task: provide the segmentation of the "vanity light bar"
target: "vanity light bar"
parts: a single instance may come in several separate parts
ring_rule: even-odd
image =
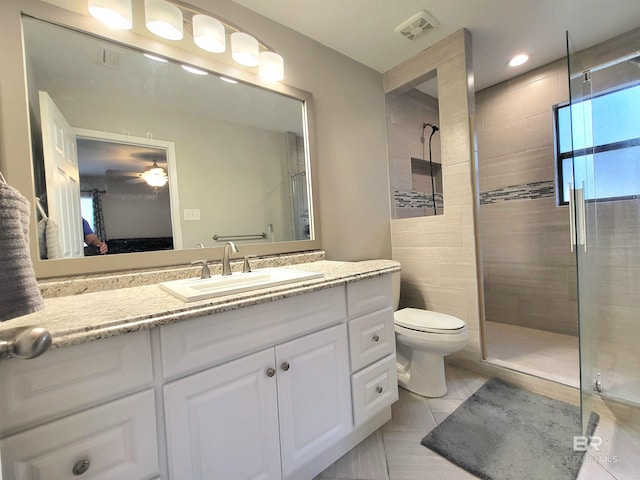
[[[231,56],[239,64],[249,67],[258,67],[259,76],[267,81],[281,81],[284,77],[284,59],[265,44],[236,26],[224,20],[202,12],[187,4],[176,0],[144,0],[145,24],[148,30],[164,39],[175,41],[183,39],[184,29],[191,32],[195,45],[209,53],[222,53],[226,51],[226,38],[228,32],[231,40]],[[87,0],[90,14],[111,28],[131,29],[133,24],[131,0]]]

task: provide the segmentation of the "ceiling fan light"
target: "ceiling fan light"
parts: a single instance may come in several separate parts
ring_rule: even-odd
[[[264,51],[259,54],[259,75],[264,79],[268,81],[278,81],[283,80],[284,76],[283,57],[274,52]]]
[[[147,184],[153,187],[161,187],[165,185],[168,181],[168,177],[166,173],[162,167],[158,167],[154,162],[154,166],[147,169],[141,175]]]
[[[88,10],[90,14],[110,28],[116,29],[129,30],[132,28],[132,11],[131,0],[88,0]]]
[[[193,31],[194,43],[199,47],[209,52],[216,53],[223,53],[226,49],[225,26],[218,20],[206,15],[198,14],[193,16]]]
[[[259,45],[257,40],[250,35],[243,32],[234,32],[231,36],[231,42],[232,58],[238,63],[245,66],[253,67],[258,65],[259,61]]]
[[[163,0],[145,0],[145,21],[147,29],[153,33],[163,38],[170,40],[181,40],[183,37],[183,20],[182,13],[179,8]]]

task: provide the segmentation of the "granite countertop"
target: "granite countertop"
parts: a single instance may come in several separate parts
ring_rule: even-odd
[[[123,334],[244,307],[323,289],[378,276],[400,270],[400,263],[389,260],[374,260],[358,262],[343,262],[322,260],[286,266],[285,268],[322,272],[324,277],[297,283],[186,303],[168,293],[155,284],[51,298],[45,298],[44,310],[0,323],[0,336],[8,337],[13,329],[25,327],[42,327],[49,331],[53,339],[52,348],[58,348]]]

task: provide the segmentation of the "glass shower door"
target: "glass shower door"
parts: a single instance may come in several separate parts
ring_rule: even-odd
[[[571,247],[576,256],[579,328],[580,371],[582,431],[586,433],[594,395],[594,379],[597,375],[598,351],[594,344],[597,333],[597,322],[595,316],[581,300],[587,297],[594,288],[593,282],[588,281],[592,275],[587,275],[582,270],[588,270],[589,266],[585,243],[586,213],[584,202],[584,183],[588,178],[586,168],[589,162],[576,160],[575,153],[568,165],[563,165],[563,190],[569,194],[570,237]],[[586,79],[585,70],[567,32],[567,52],[569,71],[571,149],[574,153],[588,144],[588,138],[592,137],[591,124],[591,112],[584,100],[591,98],[591,85]]]
[[[595,65],[587,65],[587,60],[576,53],[567,34],[567,46],[569,62],[571,131],[573,156],[569,174],[563,174],[563,186],[571,192],[570,199],[572,242],[576,254],[580,347],[582,417],[584,431],[587,425],[594,396],[597,392],[628,403],[640,403],[640,357],[637,352],[636,340],[640,335],[640,121],[640,52],[636,51],[621,57],[608,59]]]

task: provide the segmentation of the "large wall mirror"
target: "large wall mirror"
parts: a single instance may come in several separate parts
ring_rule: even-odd
[[[308,241],[315,248],[307,128],[308,113],[305,99],[229,78],[205,68],[189,69],[173,58],[23,15],[22,20],[33,162],[35,203],[39,230],[38,262],[85,259],[81,271],[93,271],[90,261],[97,259],[95,271],[113,269],[105,258],[126,254],[147,255],[151,252],[221,247],[227,239],[246,246],[245,253],[286,252],[286,247],[271,249],[267,245]],[[83,218],[108,247],[105,255],[84,243]],[[175,263],[164,256],[151,264]]]

